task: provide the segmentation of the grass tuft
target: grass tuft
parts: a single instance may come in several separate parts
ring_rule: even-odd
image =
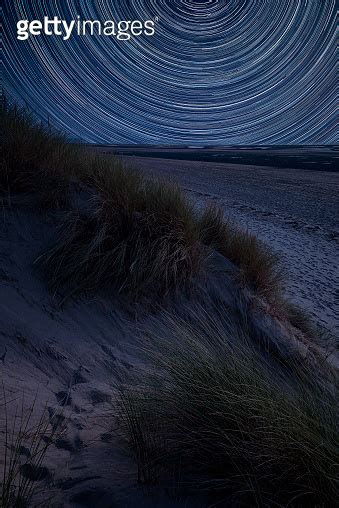
[[[3,97],[1,111],[1,125],[3,134],[2,155],[2,161],[0,173],[0,193],[10,201],[11,194],[32,192],[37,193],[38,200],[40,207],[63,207],[68,202],[70,179],[81,159],[81,148],[68,142],[66,136],[49,126],[37,121],[28,109],[9,102],[6,97]]]
[[[181,470],[182,486],[197,491],[204,489],[215,498],[216,505],[225,506],[262,506],[335,506],[337,497],[336,470],[338,463],[336,411],[334,379],[299,357],[290,358],[287,365],[272,358],[268,352],[258,350],[245,323],[229,324],[226,319],[213,317],[200,307],[187,320],[175,315],[165,314],[155,321],[147,356],[155,370],[130,379],[121,390],[121,421],[136,457],[141,478],[156,478],[165,485],[174,469]]]
[[[210,205],[206,207],[200,220],[200,228],[202,241],[216,250],[225,257],[229,259],[240,268],[240,280],[256,289],[259,293],[272,303],[278,301],[281,295],[282,283],[284,275],[279,256],[275,253],[255,236],[247,231],[242,230],[230,222],[225,220],[223,214],[222,210],[214,205]]]
[[[184,289],[200,269],[202,255],[199,243],[199,234],[194,218],[194,212],[177,186],[143,179],[133,171],[124,167],[121,162],[113,158],[95,160],[91,174],[86,179],[86,183],[90,186],[92,209],[90,214],[78,213],[71,214],[56,245],[41,256],[38,261],[43,268],[53,292],[63,291],[67,297],[75,291],[91,291],[110,285],[135,296],[142,294],[166,294],[171,290]]]
[[[31,506],[32,498],[37,493],[40,480],[49,480],[50,473],[44,464],[47,451],[53,442],[58,428],[49,417],[47,407],[44,408],[37,422],[35,424],[34,412],[36,404],[35,400],[28,411],[24,411],[24,397],[21,403],[16,406],[13,417],[9,418],[9,406],[14,401],[8,401],[3,386],[3,396],[0,402],[0,407],[4,416],[4,423],[3,442],[1,442],[3,453],[3,471],[0,483],[0,508],[24,508]]]

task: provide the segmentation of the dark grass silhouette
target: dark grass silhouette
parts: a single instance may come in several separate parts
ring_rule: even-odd
[[[81,154],[82,150],[80,146],[68,143],[65,135],[35,119],[28,109],[9,102],[6,97],[3,96],[1,120],[3,136],[2,145],[2,160],[0,176],[0,190],[2,195],[10,199],[11,194],[16,193],[35,192],[37,198],[37,202],[40,207],[63,207],[67,202],[69,195],[69,187],[72,176],[80,164],[82,159]]]
[[[14,418],[9,418],[9,407],[13,405],[13,399],[9,400],[3,385],[0,407],[5,419],[5,426],[3,434],[4,465],[2,477],[0,483],[0,508],[25,508],[31,505],[34,495],[42,489],[40,481],[50,481],[50,473],[44,464],[48,450],[62,430],[59,426],[54,424],[58,417],[57,411],[51,418],[48,414],[46,405],[37,420],[34,418],[36,409],[36,398],[28,410],[24,409],[24,398],[23,394],[21,402],[16,404],[14,411]]]

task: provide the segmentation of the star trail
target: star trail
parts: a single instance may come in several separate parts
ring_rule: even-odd
[[[4,5],[4,87],[15,100],[26,103],[41,117],[49,120],[72,135],[88,142],[111,144],[192,144],[197,145],[266,144],[332,144],[336,143],[335,122],[336,88],[336,0],[163,0],[95,1],[91,2],[46,0],[39,1],[7,0]],[[67,20],[154,20],[155,35],[134,37],[125,41],[97,34],[80,36],[72,35],[65,41],[62,37],[41,35],[18,41],[16,24],[20,19],[43,20],[45,16]]]

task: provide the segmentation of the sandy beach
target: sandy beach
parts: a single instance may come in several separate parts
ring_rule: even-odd
[[[156,158],[125,156],[125,161],[141,171],[178,182],[197,203],[212,201],[221,206],[227,216],[259,237],[281,255],[287,271],[286,284],[286,295],[293,301],[307,310],[316,321],[337,336],[339,330],[338,320],[339,302],[338,296],[339,278],[337,260],[339,236],[338,217],[339,174],[334,172],[294,169],[285,169],[267,166],[254,166]]]

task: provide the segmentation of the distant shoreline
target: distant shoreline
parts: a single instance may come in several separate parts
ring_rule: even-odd
[[[335,145],[323,146],[278,146],[262,147],[254,146],[232,147],[196,147],[192,148],[176,146],[170,146],[166,147],[162,146],[120,145],[88,145],[101,152],[108,153],[114,152],[119,155],[124,156],[145,157],[178,160],[221,163],[226,164],[233,164],[249,166],[268,166],[278,168],[310,170],[333,172],[338,172],[339,165],[337,160],[339,156],[337,153],[339,147]]]

